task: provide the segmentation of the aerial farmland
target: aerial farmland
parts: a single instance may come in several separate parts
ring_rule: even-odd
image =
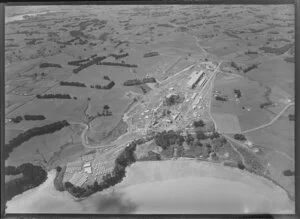
[[[294,213],[295,191],[295,67],[294,10],[292,5],[109,5],[7,6],[5,14],[5,181],[7,208],[9,213],[72,213],[81,210],[86,213],[172,213],[170,206],[174,201],[167,198],[187,194],[182,187],[189,188],[193,181],[205,182],[210,176],[213,186],[218,179],[227,180],[217,197],[224,191],[233,191],[226,184],[242,190],[233,196],[244,200],[243,207],[238,204],[231,210],[213,210],[212,206],[198,211],[184,203],[196,197],[179,200],[174,205],[180,213],[273,213]],[[45,188],[51,198],[37,198],[35,203],[42,203],[18,209],[19,204],[28,198],[35,188]],[[126,211],[122,204],[111,207],[108,201],[94,207],[97,197],[113,197],[123,192],[130,210]],[[155,187],[162,198],[166,196],[168,203],[158,202],[148,194]],[[197,200],[194,204],[222,203],[213,197],[215,193],[208,189],[209,203]],[[257,191],[257,204],[248,198],[255,194],[250,191]],[[58,204],[62,199],[69,207],[61,209]],[[141,197],[138,192],[148,188],[147,196]],[[178,191],[171,180],[182,182]],[[203,193],[206,186],[193,187]],[[265,192],[258,192],[266,185]]]

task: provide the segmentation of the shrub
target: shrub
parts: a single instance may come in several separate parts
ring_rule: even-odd
[[[294,176],[295,174],[295,172],[290,170],[285,170],[284,172],[283,170],[283,175],[286,176]]]
[[[245,141],[247,140],[245,136],[242,134],[235,134],[234,137],[236,140]]]

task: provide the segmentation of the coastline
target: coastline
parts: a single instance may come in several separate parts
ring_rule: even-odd
[[[136,194],[139,189],[150,186],[159,189],[160,185],[164,185],[180,180],[184,184],[186,179],[191,182],[194,180],[205,183],[206,181],[215,182],[223,181],[235,188],[240,184],[245,184],[254,191],[259,194],[263,194],[260,200],[264,200],[267,197],[273,199],[269,194],[274,195],[276,201],[285,201],[287,197],[290,202],[294,204],[288,197],[287,193],[278,186],[263,177],[255,175],[249,172],[243,171],[236,168],[226,167],[220,163],[202,162],[189,159],[181,158],[177,160],[156,161],[158,162],[150,161],[137,162],[126,168],[126,175],[120,183],[103,191],[94,193],[86,198],[75,198],[66,191],[62,192],[56,191],[53,182],[56,174],[54,170],[49,171],[47,180],[38,187],[28,190],[23,193],[16,196],[7,203],[7,213],[46,213],[57,212],[68,213],[65,211],[70,211],[75,212],[87,205],[92,206],[92,212],[87,213],[94,213],[94,200],[102,199],[103,196],[108,197],[113,194],[122,194],[126,200],[132,201],[132,196],[142,198]],[[61,204],[66,202],[70,208],[61,208]],[[292,210],[295,207],[291,205],[289,206]],[[36,209],[36,206],[41,206],[40,209]],[[53,209],[49,208],[48,205],[53,206]],[[146,166],[148,171],[144,171]],[[194,184],[198,188],[198,183]],[[187,189],[191,189],[190,185]],[[76,208],[77,210],[71,210]],[[104,213],[98,212],[95,213]]]

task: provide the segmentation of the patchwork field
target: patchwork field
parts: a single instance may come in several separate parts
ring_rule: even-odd
[[[241,132],[258,126],[266,123],[270,122],[271,118],[271,114],[267,111],[260,108],[260,105],[265,102],[264,94],[267,90],[259,85],[257,82],[251,81],[244,77],[235,76],[231,75],[231,76],[219,74],[216,78],[215,83],[214,90],[221,93],[221,95],[228,97],[228,101],[219,101],[212,97],[212,101],[211,110],[213,114],[223,113],[230,114],[237,116]],[[234,89],[241,90],[241,96],[237,102],[236,97],[235,99]],[[231,130],[230,128],[227,130]]]

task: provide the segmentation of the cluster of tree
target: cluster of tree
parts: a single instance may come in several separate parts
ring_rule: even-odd
[[[108,76],[104,76],[103,79],[106,80],[110,80],[110,79]]]
[[[171,145],[175,144],[175,143],[181,146],[184,141],[184,137],[179,134],[181,133],[176,133],[175,131],[171,130],[167,131],[169,132],[165,131],[161,132],[162,133],[157,133],[154,137],[154,138],[156,145],[160,146],[164,149],[166,149]]]
[[[47,173],[42,167],[34,165],[30,163],[26,163],[17,167],[11,166],[9,166],[5,167],[5,175],[15,175],[22,174],[22,177],[12,180],[5,184],[5,197],[6,201],[10,200],[15,196],[24,192],[25,191],[35,187],[39,185],[44,182],[47,178]]]
[[[112,80],[109,84],[102,86],[104,85],[97,85],[99,84],[93,85],[89,86],[92,88],[101,89],[111,89],[115,84],[114,80],[113,82]]]
[[[148,52],[150,53],[145,53],[143,57],[147,58],[148,57],[158,56],[160,54],[157,52]]]
[[[17,117],[11,118],[11,119],[13,123],[18,123],[22,121],[24,119],[20,116],[15,116]]]
[[[63,127],[68,126],[69,126],[69,123],[65,120],[63,120],[39,127],[35,127],[28,130],[24,132],[19,134],[14,138],[10,140],[6,145],[5,143],[4,159],[8,158],[10,152],[12,152],[12,150],[20,145],[25,142],[36,136],[38,136],[46,134],[53,133],[62,129]]]
[[[200,119],[201,120],[195,121],[193,122],[193,126],[196,127],[203,127],[205,125],[204,121]]]
[[[78,187],[73,185],[73,184],[69,182],[65,182],[65,184],[64,185],[66,190],[70,192],[70,193],[76,197],[81,197],[86,191],[86,189],[82,187]]]
[[[48,94],[42,95],[38,94],[35,96],[39,99],[53,99],[51,98],[60,99],[72,99],[70,95],[68,94]]]
[[[288,117],[290,121],[295,121],[295,115],[293,114],[289,114]]]
[[[105,111],[104,111],[101,113],[100,114],[98,111],[97,116],[101,117],[104,116],[112,116],[112,112],[107,110]]]
[[[102,116],[112,116],[112,112],[108,110],[111,108],[107,105],[104,105],[103,107],[103,111],[104,112],[100,113],[98,111],[97,116],[101,117]]]
[[[168,106],[172,106],[173,105],[181,102],[181,100],[180,96],[176,94],[172,94],[171,96],[166,98],[165,100],[165,104]]]
[[[252,64],[254,65],[251,65],[247,67],[244,69],[243,70],[244,74],[245,73],[249,71],[258,67],[258,65],[256,64]]]
[[[149,77],[151,78],[136,79],[128,80],[123,83],[124,86],[131,86],[138,85],[146,83],[155,83],[156,81],[157,80],[153,77]]]
[[[234,93],[238,99],[239,98],[243,95],[241,95],[241,91],[238,89],[234,89]]]
[[[109,56],[111,56],[115,58],[116,60],[127,56],[130,54],[127,53],[123,53],[125,54],[118,54],[120,55],[116,54],[109,54]]]
[[[204,140],[210,137],[206,135],[203,131],[197,130],[196,133],[196,138],[199,140]]]
[[[61,68],[63,67],[59,64],[47,63],[41,63],[39,67],[41,68],[54,67]]]
[[[81,87],[85,87],[87,86],[83,83],[78,82],[74,82],[60,81],[60,85],[63,86],[72,86]]]
[[[133,68],[139,67],[135,64],[129,64],[121,63],[107,62],[101,62],[99,63],[98,64],[98,65],[102,65],[115,66],[132,67]]]
[[[289,57],[285,57],[284,60],[289,63],[294,63],[295,61],[295,57],[293,56]]]
[[[77,68],[73,70],[73,73],[77,74],[77,73],[86,68],[95,64],[99,64],[100,62],[106,58],[106,56],[100,56],[102,57],[97,57],[90,61],[86,63],[81,65]]]
[[[215,97],[216,100],[226,102],[224,101],[228,101],[228,98],[223,96],[219,96],[219,95]]]
[[[242,134],[235,134],[234,137],[234,139],[242,141],[246,141],[247,140],[245,136]]]
[[[238,168],[242,170],[245,169],[245,166],[242,161],[238,161],[237,166]]]

